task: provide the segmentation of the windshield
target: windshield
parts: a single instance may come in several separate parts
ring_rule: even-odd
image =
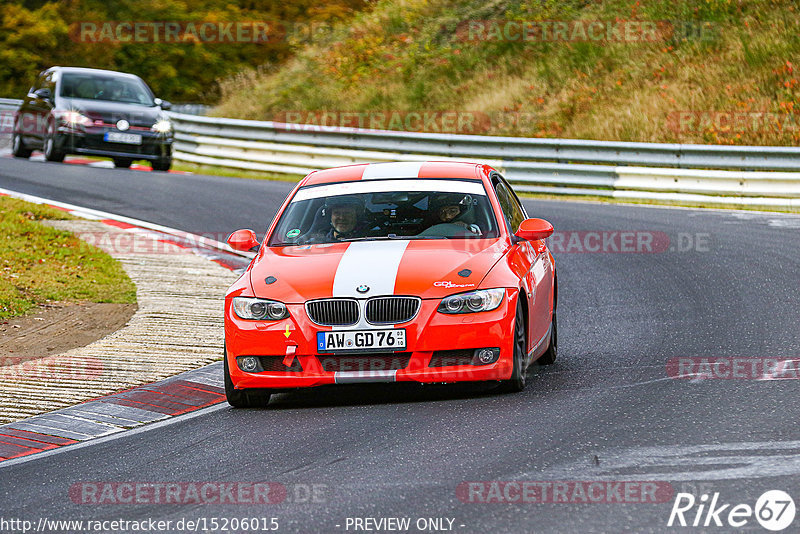
[[[136,78],[80,73],[65,73],[61,82],[60,97],[75,98],[116,102],[149,106],[154,106],[152,94],[143,82]]]
[[[445,180],[387,180],[378,182],[365,181],[301,188],[284,212],[269,241],[269,246],[294,245],[389,239],[469,239],[498,237],[496,221],[481,182]]]

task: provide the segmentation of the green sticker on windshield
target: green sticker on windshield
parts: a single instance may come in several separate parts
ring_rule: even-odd
[[[288,231],[286,235],[287,238],[294,238],[300,235],[301,232],[300,229],[293,229],[289,231]]]

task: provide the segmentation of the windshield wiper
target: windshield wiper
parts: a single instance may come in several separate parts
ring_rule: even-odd
[[[376,236],[372,237],[361,237],[347,238],[338,240],[338,242],[346,242],[365,241],[380,240],[384,240],[395,239],[390,237],[384,236]],[[336,240],[332,242],[337,242]]]
[[[361,237],[341,239],[340,242],[370,241],[397,240],[429,240],[450,239],[453,237],[447,236],[399,236],[392,234],[388,236],[383,236]]]

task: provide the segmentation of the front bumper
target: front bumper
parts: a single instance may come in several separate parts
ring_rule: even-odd
[[[72,129],[63,126],[59,128],[56,143],[58,149],[67,153],[126,158],[141,159],[152,161],[164,159],[171,157],[173,140],[172,136],[157,133],[150,130],[132,130],[128,133],[142,135],[142,144],[133,144],[117,143],[105,141],[105,134],[110,131],[119,131],[109,127],[87,127],[83,130]]]
[[[513,365],[513,332],[517,293],[509,290],[502,305],[495,310],[463,315],[446,315],[436,311],[440,300],[423,300],[418,314],[412,321],[394,326],[406,330],[406,347],[403,351],[361,354],[353,352],[331,354],[317,352],[316,333],[337,329],[316,325],[309,320],[303,305],[288,305],[291,317],[278,321],[249,321],[238,318],[231,310],[231,297],[226,298],[225,315],[225,335],[228,366],[235,389],[262,388],[286,389],[346,383],[399,382],[440,383],[470,381],[501,380],[510,378]],[[465,352],[480,348],[500,348],[499,358],[493,363],[482,365],[465,364],[464,358],[447,357],[461,349]],[[242,356],[271,357],[271,361],[283,361],[286,366],[276,365],[284,370],[269,369],[261,372],[245,372],[238,367],[237,358]]]

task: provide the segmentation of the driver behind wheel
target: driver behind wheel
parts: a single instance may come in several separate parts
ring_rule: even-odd
[[[363,217],[365,208],[362,200],[356,196],[339,196],[326,199],[325,212],[329,214],[330,218],[330,228],[325,236],[328,241],[334,241],[364,236],[364,228]]]

